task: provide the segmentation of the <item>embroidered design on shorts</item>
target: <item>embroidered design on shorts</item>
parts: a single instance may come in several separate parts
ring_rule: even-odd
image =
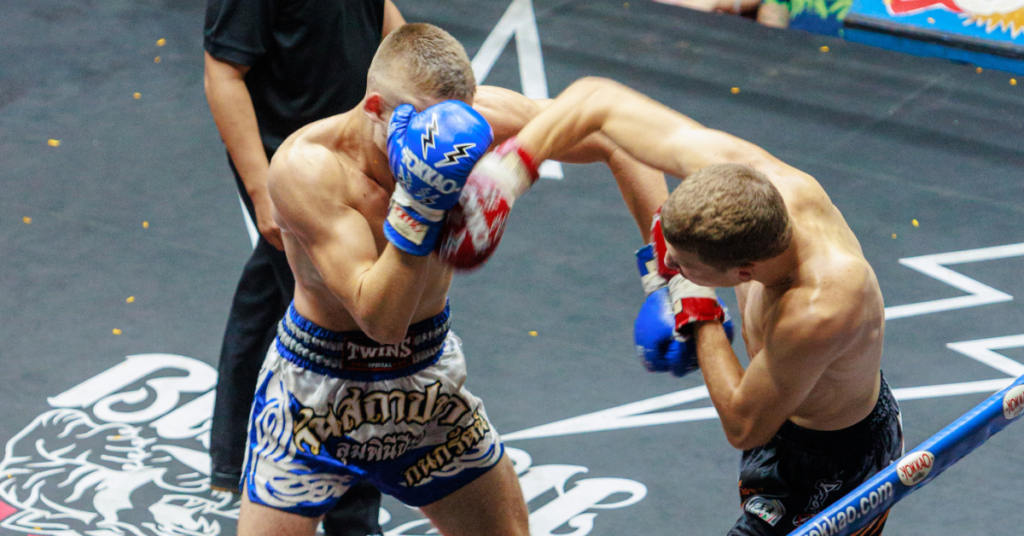
[[[842,486],[842,480],[836,480],[832,481],[824,480],[819,480],[815,485],[816,492],[811,498],[805,510],[808,513],[817,513],[826,505],[830,492],[837,490]]]
[[[321,516],[356,479],[370,479],[399,500],[414,507],[435,502],[492,468],[502,457],[504,450],[496,432],[488,421],[482,402],[464,388],[465,366],[458,338],[448,332],[443,352],[435,366],[389,379],[360,380],[334,375],[332,371],[307,368],[272,347],[261,373],[251,418],[246,467],[246,490],[252,502],[309,517]]]
[[[793,525],[798,527],[815,516],[827,505],[829,494],[833,491],[840,489],[843,483],[841,480],[827,481],[829,480],[819,480],[815,485],[816,492],[810,499],[805,509],[804,513],[793,518]]]
[[[333,456],[345,465],[357,463],[376,462],[392,460],[401,456],[411,449],[419,445],[423,440],[425,434],[421,433],[417,435],[407,432],[401,432],[387,434],[381,437],[374,437],[364,442],[349,440],[338,443]]]
[[[470,409],[467,402],[457,395],[441,393],[441,382],[435,382],[425,387],[425,391],[409,391],[398,389],[387,391],[367,391],[354,387],[348,388],[345,397],[329,408],[325,414],[317,414],[312,408],[299,406],[293,432],[293,441],[297,449],[319,455],[322,447],[339,442],[335,447],[337,458],[345,463],[350,458],[371,461],[378,461],[396,458],[419,444],[423,434],[390,434],[382,438],[367,452],[365,444],[346,442],[349,433],[364,425],[410,424],[423,425],[435,420],[441,425],[452,426],[461,421]]]
[[[748,513],[757,517],[774,527],[785,514],[785,509],[781,501],[774,499],[770,499],[760,496],[756,496],[747,500],[744,506],[744,510]]]
[[[445,471],[451,463],[471,451],[487,437],[491,427],[486,419],[477,410],[473,416],[473,422],[467,427],[457,426],[448,433],[448,441],[435,447],[404,471],[405,485],[412,488],[427,481],[433,476],[442,476],[437,474]]]

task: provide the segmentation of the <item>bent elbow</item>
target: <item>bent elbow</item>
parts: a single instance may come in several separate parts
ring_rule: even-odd
[[[379,336],[371,336],[372,339],[383,345],[396,345],[402,342],[406,336],[406,331],[390,331],[384,332]]]
[[[359,323],[362,330],[369,338],[378,343],[384,345],[392,345],[401,343],[405,338],[408,330],[407,326],[401,326],[397,327],[392,323],[385,322],[379,323],[365,322],[367,323]]]
[[[608,81],[608,79],[596,76],[586,76],[581,78],[580,78],[571,84],[570,87],[580,92],[590,92],[599,89],[602,85]]]
[[[401,343],[407,335],[408,329],[408,325],[404,325],[400,322],[396,322],[392,319],[380,317],[370,314],[360,315],[358,314],[354,316],[359,327],[367,337],[380,344],[385,345],[389,345]]]
[[[729,426],[727,423],[723,422],[723,428],[726,438],[730,445],[739,450],[746,450],[747,440],[745,431],[739,426]]]
[[[620,85],[619,83],[607,77],[593,76],[586,76],[576,81],[573,85],[578,85],[590,91],[597,91],[603,88],[616,87]]]
[[[722,419],[723,430],[729,443],[735,448],[741,450],[747,450],[762,446],[770,441],[777,430],[767,430],[753,418],[730,412],[726,412]]]
[[[573,95],[576,100],[583,102],[588,102],[592,103],[594,99],[599,98],[600,94],[610,88],[616,87],[618,84],[612,80],[605,78],[593,76],[589,76],[580,79],[571,84],[563,93],[568,93]]]
[[[730,444],[735,448],[739,450],[744,451],[759,447],[767,443],[767,440],[753,439],[748,436],[734,436],[728,435],[727,438]]]
[[[762,446],[769,442],[774,435],[774,432],[768,433],[756,429],[748,425],[747,426],[725,427],[725,433],[728,441],[734,448],[744,451]]]

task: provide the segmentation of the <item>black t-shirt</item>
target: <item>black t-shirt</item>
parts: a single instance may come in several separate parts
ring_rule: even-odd
[[[365,93],[367,72],[382,35],[385,0],[208,0],[204,33],[204,48],[215,58],[249,67],[245,81],[252,99],[263,143],[271,151],[275,150],[289,134],[310,122],[349,110],[360,102]]]

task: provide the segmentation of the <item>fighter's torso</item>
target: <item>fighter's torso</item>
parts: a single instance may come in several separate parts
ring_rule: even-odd
[[[335,157],[321,177],[323,185],[321,194],[335,200],[336,210],[353,209],[363,217],[372,233],[373,242],[379,256],[389,244],[382,231],[394,186],[394,178],[388,166],[386,155],[376,147],[369,133],[360,130],[352,115],[364,113],[358,107],[351,111],[312,123],[292,134],[279,149],[278,154],[284,154],[307,143],[329,148]],[[295,303],[299,312],[318,325],[339,331],[359,329],[356,322],[340,300],[329,290],[320,273],[297,239],[282,227],[285,249],[296,280]],[[472,106],[487,119],[493,129],[495,145],[515,134],[540,109],[537,104],[522,95],[503,88],[479,86]],[[433,316],[444,309],[453,271],[432,254],[425,289],[412,322]]]
[[[826,315],[836,314],[850,320],[843,335],[846,343],[838,346],[832,355],[819,356],[829,363],[816,385],[790,418],[795,423],[810,429],[831,430],[845,428],[861,420],[871,412],[877,399],[879,386],[879,371],[884,335],[884,305],[878,282],[855,237],[843,218],[815,181],[814,188],[799,188],[799,195],[780,187],[792,218],[799,265],[794,281],[782,289],[771,289],[756,281],[737,286],[737,295],[742,313],[742,331],[749,357],[754,360],[771,342],[769,334],[779,320],[781,308],[787,293],[800,292],[803,297],[811,297],[804,307],[815,309]],[[766,351],[784,367],[786,356],[772,354],[772,347]]]
[[[386,155],[379,151],[372,152],[376,157],[367,162],[362,150],[373,146],[372,140],[360,132],[347,132],[343,114],[312,123],[296,132],[281,147],[279,153],[290,150],[298,144],[308,143],[321,144],[329,148],[336,158],[320,177],[322,187],[321,194],[331,199],[334,210],[352,209],[364,218],[370,234],[362,233],[362,237],[372,236],[373,246],[380,256],[389,243],[384,235],[383,224],[388,212],[390,199],[394,189],[394,180],[388,167]],[[295,304],[299,313],[320,326],[337,331],[359,330],[359,326],[343,302],[334,295],[296,236],[282,227],[282,235],[288,260],[295,277]],[[444,309],[453,271],[431,254],[431,263],[425,276],[427,282],[416,312],[412,318],[414,322],[434,316]],[[354,242],[360,237],[348,237],[353,241],[352,248],[362,246]],[[352,147],[359,147],[361,152],[353,151]]]

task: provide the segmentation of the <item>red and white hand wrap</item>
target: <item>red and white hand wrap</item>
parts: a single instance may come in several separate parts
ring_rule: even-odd
[[[688,335],[688,326],[696,322],[726,319],[726,314],[718,299],[714,288],[698,285],[688,280],[677,270],[669,268],[666,264],[667,248],[661,225],[660,209],[654,216],[651,235],[658,266],[656,271],[660,277],[667,281],[671,303],[675,320],[675,330],[681,334]],[[644,281],[645,290],[657,283]]]
[[[458,270],[472,270],[480,267],[486,262],[497,247],[504,231],[508,214],[516,199],[526,192],[540,176],[532,156],[516,143],[514,137],[499,145],[493,152],[482,157],[470,173],[456,206],[449,210],[438,244],[438,252],[441,259]]]

